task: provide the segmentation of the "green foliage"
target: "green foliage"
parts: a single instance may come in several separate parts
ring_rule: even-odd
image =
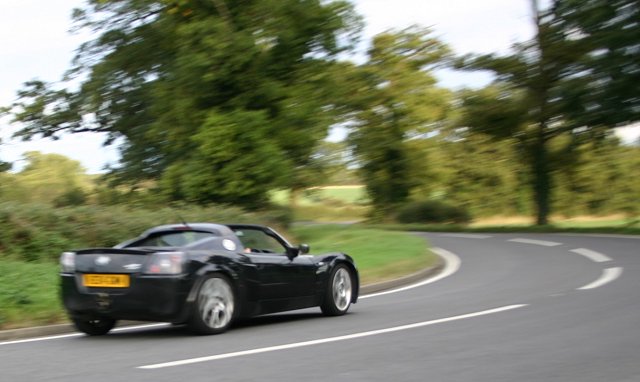
[[[256,213],[249,213],[238,208],[217,206],[201,207],[176,206],[173,208],[141,209],[128,206],[112,206],[108,207],[90,206],[55,208],[46,205],[30,204],[0,203],[0,223],[4,228],[0,233],[0,258],[33,262],[55,262],[62,251],[80,248],[112,246],[141,233],[152,226],[179,222],[183,219],[190,221],[260,223],[277,226],[285,226],[289,216],[283,211]]]
[[[557,188],[555,203],[555,208],[557,212],[569,217],[583,215],[603,215],[618,213],[634,216],[640,215],[640,205],[637,198],[640,193],[640,147],[626,146],[620,145],[617,139],[613,138],[602,141],[581,143],[572,148],[569,154],[571,158],[563,158],[572,165],[559,167],[555,177]]]
[[[4,174],[0,175],[5,179],[0,185],[0,200],[11,200],[15,201],[66,205],[75,204],[73,205],[83,204],[86,200],[86,195],[93,186],[90,177],[85,174],[84,168],[76,161],[59,154],[45,154],[33,151],[24,154],[26,165],[21,171],[15,174]]]
[[[355,71],[353,86],[358,88],[367,87],[367,92],[355,94],[352,132],[349,138],[354,148],[361,175],[376,211],[387,212],[396,204],[404,202],[409,196],[416,181],[408,176],[411,166],[407,148],[407,140],[412,137],[421,136],[433,131],[446,116],[449,106],[449,92],[435,86],[436,80],[428,71],[447,58],[448,48],[432,35],[430,30],[411,28],[403,31],[383,33],[375,37],[369,53],[368,61]]]
[[[471,222],[471,216],[463,207],[450,205],[439,201],[429,200],[410,202],[399,208],[396,217],[397,221],[401,223],[444,223],[465,224]]]
[[[571,76],[563,87],[562,109],[566,114],[566,118],[572,121],[574,126],[600,126],[609,127],[623,125],[638,121],[640,117],[640,92],[636,84],[640,82],[640,51],[637,44],[640,39],[640,8],[636,0],[556,0],[550,12],[553,16],[550,24],[569,39],[572,47],[582,53],[581,59],[571,62]]]
[[[176,162],[169,167],[160,184],[163,191],[171,199],[177,200],[184,199],[192,202],[205,203],[216,201],[223,203],[235,203],[250,207],[258,207],[267,203],[267,190],[285,184],[284,171],[287,167],[287,160],[282,154],[277,145],[263,128],[268,122],[263,112],[233,112],[226,114],[211,113],[206,120],[202,130],[193,136],[192,140],[196,143],[195,152],[186,160]]]
[[[432,138],[411,140],[411,145],[414,164],[411,176],[419,181],[412,194],[412,200],[440,200],[467,209],[474,217],[497,215],[525,214],[530,212],[530,200],[526,185],[528,174],[519,161],[520,152],[516,140],[497,140],[485,134],[478,134],[465,130],[459,130],[450,135],[441,134]]]

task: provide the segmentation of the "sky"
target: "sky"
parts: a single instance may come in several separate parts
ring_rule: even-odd
[[[414,24],[431,27],[437,36],[446,42],[458,53],[474,53],[506,52],[513,43],[525,40],[532,36],[533,30],[530,19],[529,0],[353,0],[357,10],[365,19],[364,41],[368,40],[376,34],[389,29],[402,29]],[[83,0],[57,0],[53,1],[33,0],[0,0],[0,101],[0,105],[9,105],[15,98],[16,92],[24,82],[35,78],[46,81],[58,81],[69,66],[75,50],[88,36],[68,33],[71,26],[71,12],[73,8],[82,6]],[[107,163],[116,164],[118,159],[116,147],[103,147],[104,135],[90,133],[69,135],[57,141],[41,139],[30,142],[21,142],[11,138],[13,128],[5,118],[0,120],[0,160],[14,162],[19,167],[22,153],[34,150],[49,153],[59,153],[81,162],[89,173],[101,172]],[[441,84],[451,88],[459,88],[465,86],[483,86],[492,79],[487,73],[464,73],[449,71],[442,71],[437,74]]]

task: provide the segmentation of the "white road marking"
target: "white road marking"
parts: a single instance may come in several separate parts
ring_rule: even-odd
[[[353,339],[407,330],[443,323],[483,316],[499,313],[528,306],[527,304],[518,304],[472,313],[410,324],[382,329],[362,332],[346,335],[307,341],[253,349],[247,350],[201,357],[169,362],[140,366],[136,368],[143,369],[157,369],[218,360],[229,358],[252,355],[262,353],[291,349]]]
[[[617,279],[622,273],[623,269],[622,267],[615,267],[611,268],[604,269],[602,274],[600,278],[593,282],[577,289],[578,290],[583,290],[594,289],[602,286]]]
[[[513,242],[538,245],[550,247],[562,245],[562,243],[555,242],[549,241],[538,240],[521,238],[514,238],[516,239],[511,239],[507,241]]]
[[[67,338],[85,336],[85,333],[77,333],[39,337],[33,338],[0,342],[0,346],[5,345],[17,344],[24,343],[35,342]],[[131,326],[122,327],[113,329],[112,332],[116,332],[131,331],[140,329],[144,329],[167,326],[171,324],[163,323],[159,323],[155,324],[150,324]]]
[[[431,250],[445,260],[445,266],[441,273],[434,277],[424,280],[420,282],[403,287],[386,291],[360,296],[359,299],[365,299],[400,292],[419,287],[438,281],[451,275],[458,271],[460,267],[461,261],[458,256],[448,251],[441,248],[434,247]]]
[[[32,338],[19,340],[15,340],[3,342],[0,342],[0,346],[4,345],[8,345],[24,343],[43,341],[65,338],[66,338],[82,336],[84,334],[78,333],[74,333],[70,334],[58,335],[51,336]]]
[[[605,255],[595,251],[584,248],[576,248],[578,249],[573,249],[569,251],[582,255],[595,262],[606,262],[611,261],[613,260],[609,257]]]
[[[492,237],[491,235],[475,234],[463,234],[451,233],[448,233],[444,234],[439,234],[439,236],[444,237],[460,238],[479,239],[487,239]]]

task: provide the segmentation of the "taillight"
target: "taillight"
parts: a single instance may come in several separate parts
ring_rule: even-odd
[[[184,252],[158,252],[150,255],[145,268],[145,273],[150,274],[158,274],[162,275],[171,274],[179,274],[183,272],[183,266],[186,256]]]
[[[60,257],[60,260],[61,272],[66,273],[70,273],[75,272],[75,260],[76,254],[73,252],[63,252]]]

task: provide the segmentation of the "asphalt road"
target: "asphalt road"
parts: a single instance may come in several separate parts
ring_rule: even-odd
[[[252,319],[222,335],[198,337],[179,327],[155,326],[118,331],[103,337],[87,337],[75,334],[36,340],[0,342],[0,381],[233,381],[511,381],[564,381],[587,382],[640,381],[640,237],[502,234],[498,235],[425,234],[437,251],[448,259],[448,266],[439,278],[423,285],[396,292],[369,296],[359,301],[345,317],[325,318],[316,309]]]

